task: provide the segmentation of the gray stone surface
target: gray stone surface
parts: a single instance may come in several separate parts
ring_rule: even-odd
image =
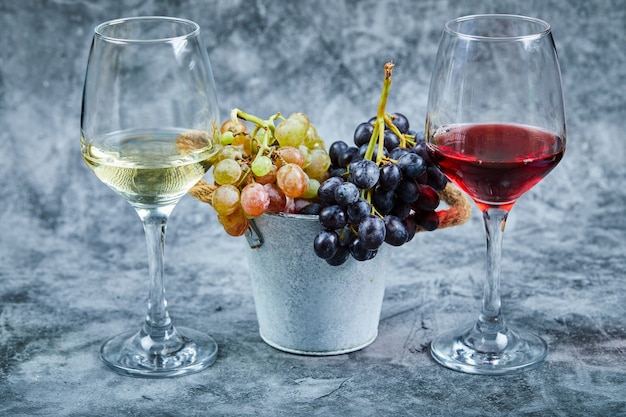
[[[0,245],[0,416],[295,416],[626,416],[626,191],[625,91],[626,77],[626,4],[623,0],[383,1],[160,1],[0,0],[0,194],[2,198]],[[508,322],[539,332],[551,345],[548,360],[541,368],[519,375],[504,377],[469,376],[437,366],[428,354],[428,344],[437,333],[474,318],[480,307],[485,239],[477,211],[465,226],[419,236],[408,246],[392,251],[378,339],[363,351],[340,356],[316,358],[286,354],[265,345],[259,336],[245,258],[246,241],[225,236],[210,208],[186,196],[172,215],[167,242],[167,290],[175,322],[209,332],[220,342],[219,360],[205,372],[173,380],[148,380],[123,377],[109,371],[97,358],[100,343],[115,333],[138,326],[144,313],[147,291],[145,246],[140,223],[130,206],[99,182],[81,162],[78,143],[81,90],[92,28],[101,21],[129,15],[168,14],[199,21],[213,62],[223,116],[234,106],[265,117],[274,112],[306,111],[327,141],[350,138],[354,126],[375,112],[381,83],[381,64],[392,58],[396,64],[389,108],[406,113],[417,126],[423,124],[428,84],[441,27],[448,18],[479,12],[510,12],[540,17],[552,23],[563,72],[568,116],[568,148],[563,162],[542,182],[521,199],[512,212],[505,236],[502,295]]]

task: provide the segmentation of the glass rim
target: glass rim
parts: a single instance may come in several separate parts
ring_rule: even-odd
[[[169,42],[175,40],[187,39],[198,35],[201,27],[195,22],[188,19],[165,16],[136,16],[134,17],[128,17],[109,20],[98,24],[94,29],[94,35],[107,41],[119,43],[146,43]],[[157,38],[124,38],[105,34],[103,29],[110,27],[133,21],[151,21],[176,23],[182,26],[188,26],[190,29],[183,34],[174,36],[165,36]]]
[[[476,14],[472,15],[463,16],[447,21],[444,27],[444,31],[452,35],[463,38],[476,40],[489,41],[510,41],[535,39],[549,35],[551,31],[551,25],[542,19],[527,16],[512,14]],[[491,36],[470,34],[458,29],[453,29],[452,25],[456,23],[460,23],[473,20],[481,20],[483,19],[503,19],[531,22],[537,25],[540,30],[529,32],[531,33],[520,35],[497,35]]]

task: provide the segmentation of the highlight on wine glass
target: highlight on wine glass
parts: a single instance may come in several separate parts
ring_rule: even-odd
[[[143,223],[148,250],[149,288],[148,311],[142,326],[138,330],[127,331],[108,340],[101,348],[100,358],[114,370],[125,375],[151,377],[171,377],[196,372],[206,368],[215,361],[218,349],[216,342],[203,332],[174,326],[168,311],[164,288],[164,240],[168,217],[182,196],[203,177],[212,164],[219,148],[215,140],[219,119],[215,87],[210,62],[197,24],[188,20],[166,17],[136,17],[105,22],[95,28],[89,56],[84,86],[81,121],[81,145],[84,161],[99,179],[131,204]]]
[[[430,85],[426,126],[426,139],[432,158],[446,176],[470,196],[483,214],[487,238],[486,278],[482,308],[478,319],[473,325],[441,334],[431,343],[431,355],[442,365],[463,372],[478,374],[507,374],[533,368],[541,364],[547,356],[548,348],[544,340],[532,332],[509,327],[502,314],[500,292],[500,265],[503,232],[508,214],[517,200],[550,172],[563,157],[566,140],[565,116],[559,63],[549,24],[539,19],[512,15],[476,15],[458,18],[448,22],[443,31]]]

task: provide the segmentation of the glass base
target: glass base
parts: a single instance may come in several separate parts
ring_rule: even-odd
[[[161,378],[181,376],[201,371],[215,362],[218,350],[218,346],[214,339],[203,333],[183,327],[173,328],[160,340],[156,340],[143,330],[127,332],[114,337],[103,344],[100,351],[100,356],[104,363],[118,373],[129,376],[153,378]]]
[[[507,329],[501,332],[486,335],[478,330],[476,325],[469,329],[465,328],[444,333],[431,342],[431,355],[440,364],[451,369],[466,373],[488,375],[504,375],[516,373],[537,367],[542,364],[548,354],[548,347],[545,341],[538,336],[530,332]]]

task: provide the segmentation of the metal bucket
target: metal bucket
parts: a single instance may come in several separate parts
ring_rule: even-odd
[[[351,258],[341,266],[330,266],[313,252],[313,238],[322,229],[316,215],[262,215],[254,220],[252,236],[248,236],[251,247],[248,258],[260,335],[267,344],[282,351],[299,354],[320,356],[347,353],[361,349],[372,343],[377,336],[385,284],[383,267],[384,257],[380,253],[374,259],[364,262],[358,262]]]

